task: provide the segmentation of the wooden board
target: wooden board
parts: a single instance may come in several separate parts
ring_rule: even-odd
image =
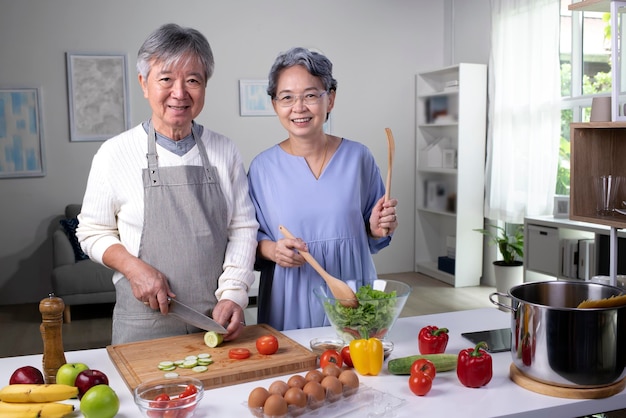
[[[512,363],[510,367],[510,377],[513,382],[524,388],[534,392],[549,396],[573,399],[599,399],[609,397],[621,392],[626,386],[626,378],[610,385],[600,387],[588,388],[575,388],[552,385],[535,380],[527,376],[522,372]]]
[[[314,353],[268,325],[260,324],[247,326],[237,340],[223,343],[215,348],[210,348],[204,344],[204,332],[192,334],[110,346],[106,347],[109,356],[131,392],[143,381],[164,376],[164,372],[157,368],[160,361],[176,361],[190,355],[205,353],[211,354],[214,363],[208,366],[208,372],[196,373],[189,369],[178,368],[174,370],[181,376],[191,376],[202,381],[206,389],[221,387],[282,375],[310,370],[317,368],[317,357]],[[255,343],[257,338],[269,334],[275,335],[279,342],[279,351],[272,355],[260,355],[256,349]],[[244,360],[232,360],[228,358],[228,350],[235,347],[244,347],[250,350],[251,356]]]

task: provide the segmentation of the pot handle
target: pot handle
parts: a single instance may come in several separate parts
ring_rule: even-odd
[[[512,311],[510,312],[515,312],[516,310],[511,306],[503,304],[496,300],[494,300],[495,297],[500,296],[508,298],[511,298],[511,296],[505,293],[499,292],[494,292],[489,295],[489,298],[492,303],[493,304],[503,308]]]

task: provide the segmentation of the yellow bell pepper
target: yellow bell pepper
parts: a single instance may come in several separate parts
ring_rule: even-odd
[[[384,352],[381,340],[374,338],[367,339],[358,339],[350,341],[350,354],[355,370],[362,375],[378,375],[382,368],[384,360]]]

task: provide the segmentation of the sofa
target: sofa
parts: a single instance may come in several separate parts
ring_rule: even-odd
[[[53,267],[51,280],[54,294],[62,299],[65,305],[64,318],[65,323],[71,323],[71,305],[79,305],[109,303],[115,303],[115,288],[112,282],[113,271],[106,267],[89,259],[82,250],[75,235],[75,229],[78,224],[77,217],[81,208],[81,204],[68,204],[65,209],[65,216],[59,222],[58,228],[53,233]]]

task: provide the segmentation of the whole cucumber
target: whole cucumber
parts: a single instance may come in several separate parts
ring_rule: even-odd
[[[458,356],[457,354],[447,354],[444,353],[440,354],[434,354],[416,355],[394,359],[388,361],[388,371],[393,374],[398,375],[408,375],[410,374],[412,363],[419,359],[427,359],[434,363],[437,373],[454,370],[456,369]]]

